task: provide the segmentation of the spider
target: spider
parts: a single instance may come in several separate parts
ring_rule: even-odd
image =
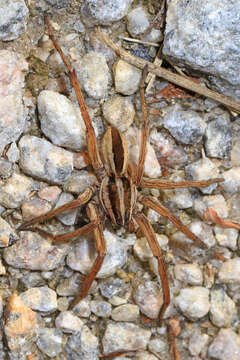
[[[174,182],[161,179],[153,179],[144,177],[144,166],[149,128],[149,122],[147,114],[147,108],[144,96],[144,82],[148,68],[143,69],[142,79],[139,86],[143,121],[141,137],[140,155],[137,165],[131,164],[128,159],[128,145],[124,134],[114,127],[108,127],[102,139],[100,147],[98,146],[95,133],[77,79],[75,71],[59,46],[54,36],[47,15],[45,19],[48,29],[49,36],[67,68],[71,83],[75,91],[77,99],[86,128],[87,148],[90,164],[95,172],[98,182],[97,188],[88,188],[74,200],[45,214],[34,218],[20,225],[19,230],[30,230],[37,231],[45,237],[50,237],[56,244],[67,241],[77,236],[93,232],[97,256],[91,270],[84,280],[81,290],[72,303],[71,307],[75,306],[78,302],[86,296],[91,285],[100,269],[107,251],[103,233],[102,214],[111,220],[112,224],[116,226],[123,226],[133,233],[137,225],[146,238],[152,252],[158,263],[158,268],[163,290],[163,304],[159,314],[159,320],[162,318],[170,302],[170,294],[166,267],[162,251],[158,243],[153,229],[146,216],[138,210],[138,202],[170,220],[182,232],[201,247],[207,246],[196,236],[174,215],[156,199],[140,194],[140,188],[167,189],[193,187],[206,187],[213,183],[223,181],[219,178],[203,181],[188,181]],[[77,208],[85,205],[89,223],[74,231],[56,236],[31,226],[45,221],[67,210]],[[99,205],[93,198],[97,194]]]

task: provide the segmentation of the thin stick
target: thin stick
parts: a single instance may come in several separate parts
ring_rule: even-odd
[[[133,38],[126,37],[122,36],[119,36],[119,39],[124,40],[130,42],[132,42],[142,44],[148,46],[160,47],[159,46],[159,44],[157,43],[145,41]]]
[[[226,96],[209,89],[196,83],[191,80],[187,79],[181,75],[175,74],[161,67],[159,67],[141,58],[132,55],[118,45],[114,43],[99,29],[99,33],[102,38],[108,46],[116,52],[122,59],[138,68],[143,69],[147,64],[149,72],[153,73],[162,78],[172,83],[189,90],[209,98],[222,104],[226,106],[237,113],[240,113],[240,103]]]

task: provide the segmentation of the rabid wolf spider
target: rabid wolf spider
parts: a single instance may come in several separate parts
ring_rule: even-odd
[[[157,200],[140,194],[141,188],[168,189],[194,187],[206,187],[213,183],[222,181],[222,179],[215,179],[203,181],[188,181],[174,182],[161,179],[153,179],[144,177],[144,166],[149,128],[146,103],[144,97],[144,78],[148,69],[144,69],[140,87],[140,92],[143,120],[139,160],[137,165],[131,164],[128,159],[128,146],[125,136],[114,127],[109,127],[102,138],[101,145],[98,146],[92,123],[85,105],[84,99],[78,83],[75,71],[57,43],[52,33],[48,18],[46,18],[49,36],[67,68],[70,79],[73,86],[86,128],[87,146],[89,160],[98,180],[96,189],[88,188],[74,200],[44,215],[35,218],[22,224],[19,229],[38,231],[44,236],[48,236],[57,244],[81,235],[93,232],[97,256],[90,272],[85,278],[80,292],[71,305],[73,306],[86,296],[91,285],[101,267],[107,250],[103,234],[103,226],[101,222],[102,214],[109,218],[114,225],[124,226],[132,232],[138,226],[146,238],[153,254],[158,263],[158,269],[162,285],[164,302],[159,315],[161,319],[170,302],[170,294],[166,267],[162,251],[157,241],[153,228],[144,214],[138,211],[137,203],[140,203],[170,220],[176,227],[192,240],[202,247],[206,247],[204,243],[197,237],[175,216]],[[55,236],[37,228],[32,228],[32,225],[43,222],[67,210],[77,208],[86,204],[86,211],[89,219],[89,223],[74,231],[68,233]],[[97,193],[98,203],[92,199]]]

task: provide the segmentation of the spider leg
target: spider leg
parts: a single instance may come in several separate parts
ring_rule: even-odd
[[[141,143],[139,155],[139,159],[136,172],[137,170],[136,176],[134,182],[137,187],[140,183],[143,175],[144,169],[144,165],[146,156],[147,148],[147,142],[149,131],[149,121],[147,113],[147,107],[144,94],[144,82],[147,75],[147,73],[148,69],[146,65],[143,70],[141,81],[139,86],[140,90],[141,107],[143,120],[141,139]]]
[[[74,209],[79,207],[83,205],[89,201],[93,194],[93,190],[91,188],[87,188],[84,192],[79,195],[77,199],[63,205],[51,211],[50,211],[44,215],[41,215],[37,217],[25,222],[21,224],[18,230],[22,230],[27,228],[37,223],[41,223],[47,220],[52,218],[57,215],[67,210]]]
[[[53,235],[50,233],[37,227],[31,228],[27,228],[28,231],[31,231],[39,233],[42,237],[52,239],[55,244],[60,244],[68,242],[70,240],[75,237],[85,235],[93,231],[97,226],[98,225],[96,221],[91,221],[91,222],[87,224],[76,230],[63,234],[57,235]]]
[[[170,302],[170,294],[168,281],[167,274],[166,265],[164,260],[162,251],[157,241],[156,236],[153,229],[151,225],[147,219],[144,214],[138,213],[134,217],[146,238],[153,254],[156,259],[157,259],[158,263],[158,269],[162,285],[164,302],[160,311],[159,318],[161,320]]]
[[[100,177],[104,170],[103,166],[98,149],[97,144],[96,138],[93,126],[86,107],[83,95],[79,86],[75,70],[73,68],[70,62],[64,54],[52,33],[52,29],[47,15],[45,15],[45,22],[47,25],[49,38],[51,39],[55,48],[61,57],[68,70],[69,77],[72,85],[75,91],[77,99],[86,128],[87,136],[87,141],[88,155],[90,159],[91,164],[96,171],[96,172],[100,171],[99,172]]]
[[[138,199],[142,204],[148,207],[165,217],[173,223],[176,227],[178,229],[182,232],[189,238],[198,244],[201,248],[205,248],[207,247],[204,242],[203,242],[185,226],[175,215],[173,215],[171,211],[165,207],[158,201],[154,199],[140,195]]]
[[[93,233],[95,242],[96,250],[98,254],[96,259],[89,273],[86,277],[82,285],[81,291],[79,295],[75,298],[70,308],[73,308],[79,301],[85,297],[95,278],[100,269],[106,254],[106,245],[103,233],[103,229],[100,221],[100,217],[97,208],[93,203],[89,203],[87,207],[87,214],[92,223],[94,220],[98,225],[93,229]]]
[[[191,181],[185,180],[187,181],[181,181],[177,182],[165,180],[156,179],[148,178],[142,178],[142,179],[139,185],[147,188],[164,189],[184,188],[191,187],[206,187],[214,183],[224,182],[224,179],[220,178],[218,178],[207,180],[195,181]]]

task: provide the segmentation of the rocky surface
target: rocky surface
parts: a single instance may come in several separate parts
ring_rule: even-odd
[[[186,73],[212,89],[217,88],[229,96],[239,98],[238,23],[239,4],[236,0],[222,1],[171,0],[168,5],[166,32],[159,28],[160,20],[151,31],[144,33],[159,11],[160,1],[104,0],[75,1],[71,0],[0,1],[0,116],[0,313],[1,319],[0,344],[0,359],[23,360],[47,359],[76,360],[99,360],[104,353],[126,350],[130,353],[115,355],[116,360],[145,360],[170,359],[167,331],[170,318],[177,336],[176,342],[182,360],[239,359],[239,333],[238,310],[240,298],[239,230],[220,226],[206,219],[205,212],[211,206],[224,221],[240,222],[240,165],[239,116],[213,101],[172,87],[162,78],[156,78],[146,96],[150,127],[143,177],[175,181],[213,179],[217,177],[224,178],[224,182],[199,189],[193,187],[181,189],[137,189],[144,195],[158,200],[167,207],[193,232],[207,245],[205,250],[195,245],[168,220],[153,210],[138,204],[135,210],[143,213],[151,224],[166,263],[171,299],[170,305],[162,321],[158,323],[158,314],[163,302],[163,295],[157,262],[142,231],[136,227],[132,234],[127,223],[125,227],[113,225],[104,215],[98,197],[99,185],[97,177],[90,164],[86,144],[86,132],[75,95],[64,64],[56,52],[44,26],[43,16],[47,11],[56,39],[76,72],[99,145],[102,135],[108,126],[114,126],[124,133],[128,143],[131,172],[138,163],[141,135],[139,129],[143,122],[139,92],[140,70],[122,60],[102,42],[97,25],[115,42],[130,52],[152,62],[158,53],[157,42],[161,46],[164,40],[164,56]],[[62,214],[36,225],[37,231],[19,231],[19,225],[23,222],[73,200],[89,186],[96,191],[91,200],[97,204],[108,250],[102,267],[86,296],[71,308],[74,297],[80,294],[84,279],[92,267],[97,255],[92,234],[74,238],[69,244],[56,244],[45,232],[56,235],[73,231],[89,222],[85,205]],[[174,72],[165,60],[162,66]],[[177,97],[170,97],[170,88]],[[125,38],[134,37],[134,43]]]

